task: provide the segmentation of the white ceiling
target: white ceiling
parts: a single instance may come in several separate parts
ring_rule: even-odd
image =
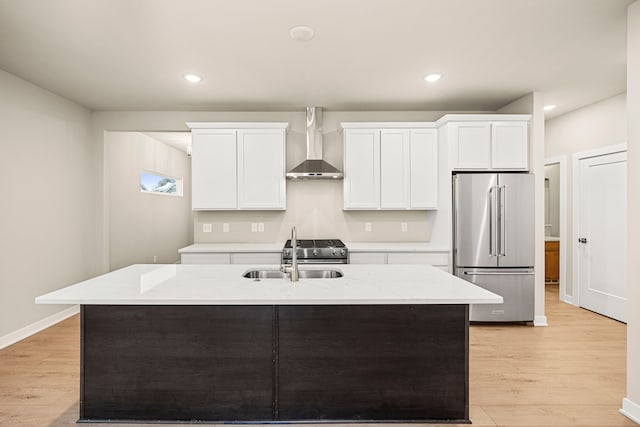
[[[309,104],[335,110],[494,110],[531,91],[543,91],[546,102],[559,105],[553,116],[626,91],[626,9],[631,0],[49,0],[0,0],[0,68],[94,110],[155,110],[248,111],[301,110]],[[289,38],[290,28],[304,24],[316,30],[314,39],[306,43]],[[189,71],[201,74],[205,80],[196,85],[187,83],[181,76]],[[436,70],[445,76],[436,84],[425,84],[423,76]]]

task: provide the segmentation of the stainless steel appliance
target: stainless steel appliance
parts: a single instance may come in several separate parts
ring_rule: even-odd
[[[301,163],[292,170],[286,173],[286,179],[343,179],[343,173],[323,159],[323,131],[322,127],[323,117],[323,109],[319,107],[307,107],[306,112],[306,123],[307,155],[306,160]]]
[[[502,296],[504,304],[470,305],[470,321],[534,321],[534,175],[524,173],[459,173],[453,175],[453,193],[454,197],[453,218],[454,229],[453,240],[454,244],[453,257],[455,275]]]
[[[298,239],[296,252],[297,256],[297,261],[300,265],[304,263],[309,264],[340,263],[344,264],[348,263],[348,250],[344,243],[338,239]],[[284,246],[282,254],[282,264],[291,264],[293,255],[291,240],[287,240]]]

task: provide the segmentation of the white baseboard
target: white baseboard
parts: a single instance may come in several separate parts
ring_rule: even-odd
[[[79,305],[75,305],[45,318],[4,336],[0,337],[0,350],[13,344],[39,332],[76,314],[79,313]]]
[[[623,405],[621,409],[620,408],[620,413],[630,419],[635,423],[640,424],[640,406],[627,398],[623,398]]]
[[[534,326],[548,326],[547,317],[545,316],[535,316],[534,319],[534,323],[533,321]]]

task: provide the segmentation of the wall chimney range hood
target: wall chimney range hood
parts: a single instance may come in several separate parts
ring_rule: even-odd
[[[321,107],[306,107],[306,129],[307,151],[306,160],[285,174],[287,179],[343,179],[343,173],[327,162],[322,159],[323,151],[323,143],[322,124],[323,112]]]

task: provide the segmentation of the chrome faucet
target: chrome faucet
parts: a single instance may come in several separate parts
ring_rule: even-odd
[[[297,238],[296,227],[293,225],[291,233],[292,257],[292,262],[290,266],[282,266],[281,269],[284,273],[290,273],[290,280],[293,282],[297,282],[299,279],[299,274],[297,258]]]

